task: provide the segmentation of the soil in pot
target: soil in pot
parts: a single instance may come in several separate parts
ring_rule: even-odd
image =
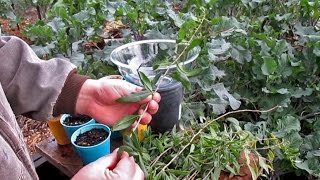
[[[78,146],[92,146],[98,144],[103,141],[107,138],[109,134],[109,132],[105,131],[107,130],[96,128],[90,130],[78,135],[75,142]]]
[[[67,116],[63,122],[65,125],[70,126],[77,126],[85,123],[91,120],[92,118],[88,116],[68,116],[68,118]]]

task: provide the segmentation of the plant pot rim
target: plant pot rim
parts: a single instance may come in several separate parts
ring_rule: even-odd
[[[110,54],[110,58],[111,62],[120,67],[131,69],[132,68],[130,65],[122,63],[114,58],[115,54],[125,49],[135,45],[145,44],[152,43],[166,43],[177,44],[176,40],[172,39],[150,39],[146,40],[143,40],[135,41],[128,43],[122,45],[114,49]],[[197,53],[197,55],[193,58],[187,60],[183,62],[180,62],[181,65],[188,64],[194,61],[198,56],[200,52],[200,48],[199,47],[195,47],[193,48]],[[169,65],[169,66],[165,68],[172,69],[176,68],[176,65]],[[144,67],[144,69],[153,70],[153,68],[151,67]],[[185,44],[187,43],[183,43],[181,44]]]
[[[87,124],[91,123],[91,122],[96,120],[92,118],[87,122],[79,125],[73,126],[68,125],[64,124],[64,121],[66,117],[73,116],[70,114],[63,114],[60,119],[60,123],[64,126],[70,128],[79,128],[86,125]]]
[[[101,124],[90,124],[85,126],[84,126],[78,129],[73,133],[71,137],[71,141],[72,145],[73,145],[78,148],[83,149],[88,149],[96,147],[104,143],[109,140],[110,142],[111,138],[111,133],[112,133],[110,129],[107,125]],[[80,146],[75,143],[76,138],[81,134],[83,133],[91,130],[95,128],[101,128],[108,131],[108,135],[106,139],[99,143],[95,145],[91,146]],[[87,130],[82,131],[84,132],[79,132],[86,128],[90,128]]]

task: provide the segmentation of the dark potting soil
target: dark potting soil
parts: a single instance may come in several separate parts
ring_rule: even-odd
[[[97,128],[93,128],[95,129],[90,130],[79,135],[78,136],[76,139],[75,144],[79,145],[80,146],[92,146],[98,144],[103,141],[107,138],[109,134],[106,130]]]
[[[91,120],[92,118],[88,116],[68,116],[68,118],[67,116],[63,122],[66,125],[71,126],[75,126],[83,124]]]

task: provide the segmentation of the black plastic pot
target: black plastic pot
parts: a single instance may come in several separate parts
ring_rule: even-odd
[[[150,126],[153,132],[157,133],[161,133],[172,130],[173,127],[178,124],[181,114],[181,104],[183,96],[183,88],[181,83],[176,81],[172,81],[168,84],[164,85],[159,88],[158,92],[161,96],[161,100],[159,104],[159,108],[158,112],[154,115],[153,114],[152,120],[150,124]]]

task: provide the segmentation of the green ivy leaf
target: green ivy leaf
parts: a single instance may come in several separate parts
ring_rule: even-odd
[[[262,66],[261,67],[262,73],[265,75],[271,75],[275,72],[277,68],[277,64],[275,60],[270,57],[266,57],[264,60],[264,62]]]
[[[228,100],[230,105],[233,110],[238,109],[240,107],[241,103],[241,102],[234,98],[228,91],[224,86],[222,83],[218,83],[213,86],[213,88],[214,92],[218,95],[221,100]]]
[[[171,76],[171,77],[180,82],[181,82],[184,87],[188,90],[192,89],[191,88],[191,84],[187,76],[183,73],[179,71],[176,71],[172,73]]]
[[[301,129],[300,123],[298,118],[291,115],[288,115],[282,118],[283,119],[278,119],[277,122],[277,132],[273,133],[279,137],[284,137],[284,136],[292,131],[300,131]]]
[[[177,64],[178,70],[184,74],[188,77],[191,77],[196,76],[200,74],[206,69],[207,69],[207,67],[205,68],[196,68],[189,70],[185,69],[181,64]]]
[[[52,21],[47,24],[47,25],[51,27],[54,32],[58,32],[59,31],[65,27],[65,24],[61,18],[57,17],[55,17]]]
[[[132,125],[137,119],[140,116],[138,115],[129,115],[127,116],[126,116],[120,120],[114,125],[113,125],[112,129],[113,131],[117,131],[125,129]]]
[[[222,114],[226,112],[226,107],[228,106],[228,102],[222,99],[218,98],[214,98],[210,99],[207,99],[206,102],[211,108],[212,113],[217,114],[217,115]]]
[[[134,21],[138,20],[138,16],[139,16],[138,12],[136,10],[133,10],[129,11],[127,15],[130,19]]]

